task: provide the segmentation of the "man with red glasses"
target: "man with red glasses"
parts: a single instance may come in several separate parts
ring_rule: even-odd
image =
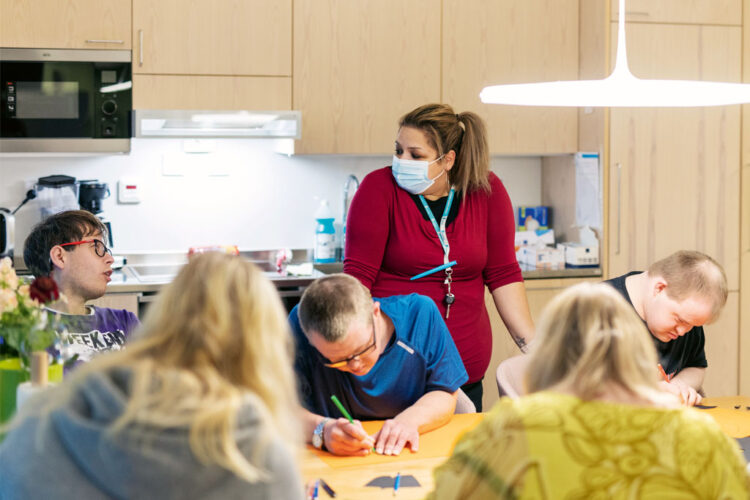
[[[419,434],[444,425],[455,411],[457,390],[469,379],[463,363],[437,307],[431,299],[416,294],[375,299],[357,279],[345,274],[335,274],[317,280],[306,289],[299,304],[291,312],[289,318],[296,342],[295,368],[300,387],[306,433],[312,445],[340,455],[367,455],[372,449],[381,454],[399,454],[407,442],[413,452],[418,448]],[[381,430],[370,437],[357,421],[350,422],[345,417],[330,398],[335,395],[354,419],[367,420],[386,420]]]
[[[87,306],[86,302],[104,296],[107,284],[111,279],[113,258],[105,243],[106,229],[99,219],[89,212],[81,210],[61,212],[50,216],[34,227],[24,243],[24,262],[35,277],[50,276],[57,282],[60,293],[66,298],[49,305],[50,310],[61,315],[61,324],[68,332],[64,358],[70,358],[76,355],[78,360],[86,361],[99,352],[120,349],[127,337],[139,324],[135,315],[129,311]]]

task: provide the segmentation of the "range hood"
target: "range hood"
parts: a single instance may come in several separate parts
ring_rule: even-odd
[[[301,111],[242,111],[172,110],[134,110],[135,137],[146,138],[276,138],[301,139]]]

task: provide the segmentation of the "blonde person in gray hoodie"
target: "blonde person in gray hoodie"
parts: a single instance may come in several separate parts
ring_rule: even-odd
[[[125,350],[103,355],[77,371],[60,386],[37,395],[22,408],[0,448],[0,499],[54,498],[59,499],[138,498],[244,498],[303,498],[303,489],[294,450],[300,445],[296,392],[292,367],[292,346],[286,316],[272,284],[252,265],[236,257],[213,253],[194,257],[155,301],[140,331]]]

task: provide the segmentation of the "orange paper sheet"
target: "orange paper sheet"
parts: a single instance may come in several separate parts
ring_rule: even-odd
[[[364,457],[341,457],[310,447],[311,450],[329,466],[335,468],[390,463],[421,458],[447,457],[451,453],[456,442],[464,433],[474,428],[481,422],[483,414],[468,414],[454,415],[449,423],[444,426],[427,433],[420,435],[418,452],[412,453],[407,447],[397,456],[388,456],[372,453]],[[375,434],[382,426],[384,421],[369,421],[362,424],[368,434]]]

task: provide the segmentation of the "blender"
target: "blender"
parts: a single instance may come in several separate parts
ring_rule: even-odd
[[[49,216],[67,210],[76,210],[79,208],[78,201],[78,184],[75,177],[64,175],[52,175],[39,178],[35,187],[37,195],[37,202],[41,212],[42,219],[46,219]]]

